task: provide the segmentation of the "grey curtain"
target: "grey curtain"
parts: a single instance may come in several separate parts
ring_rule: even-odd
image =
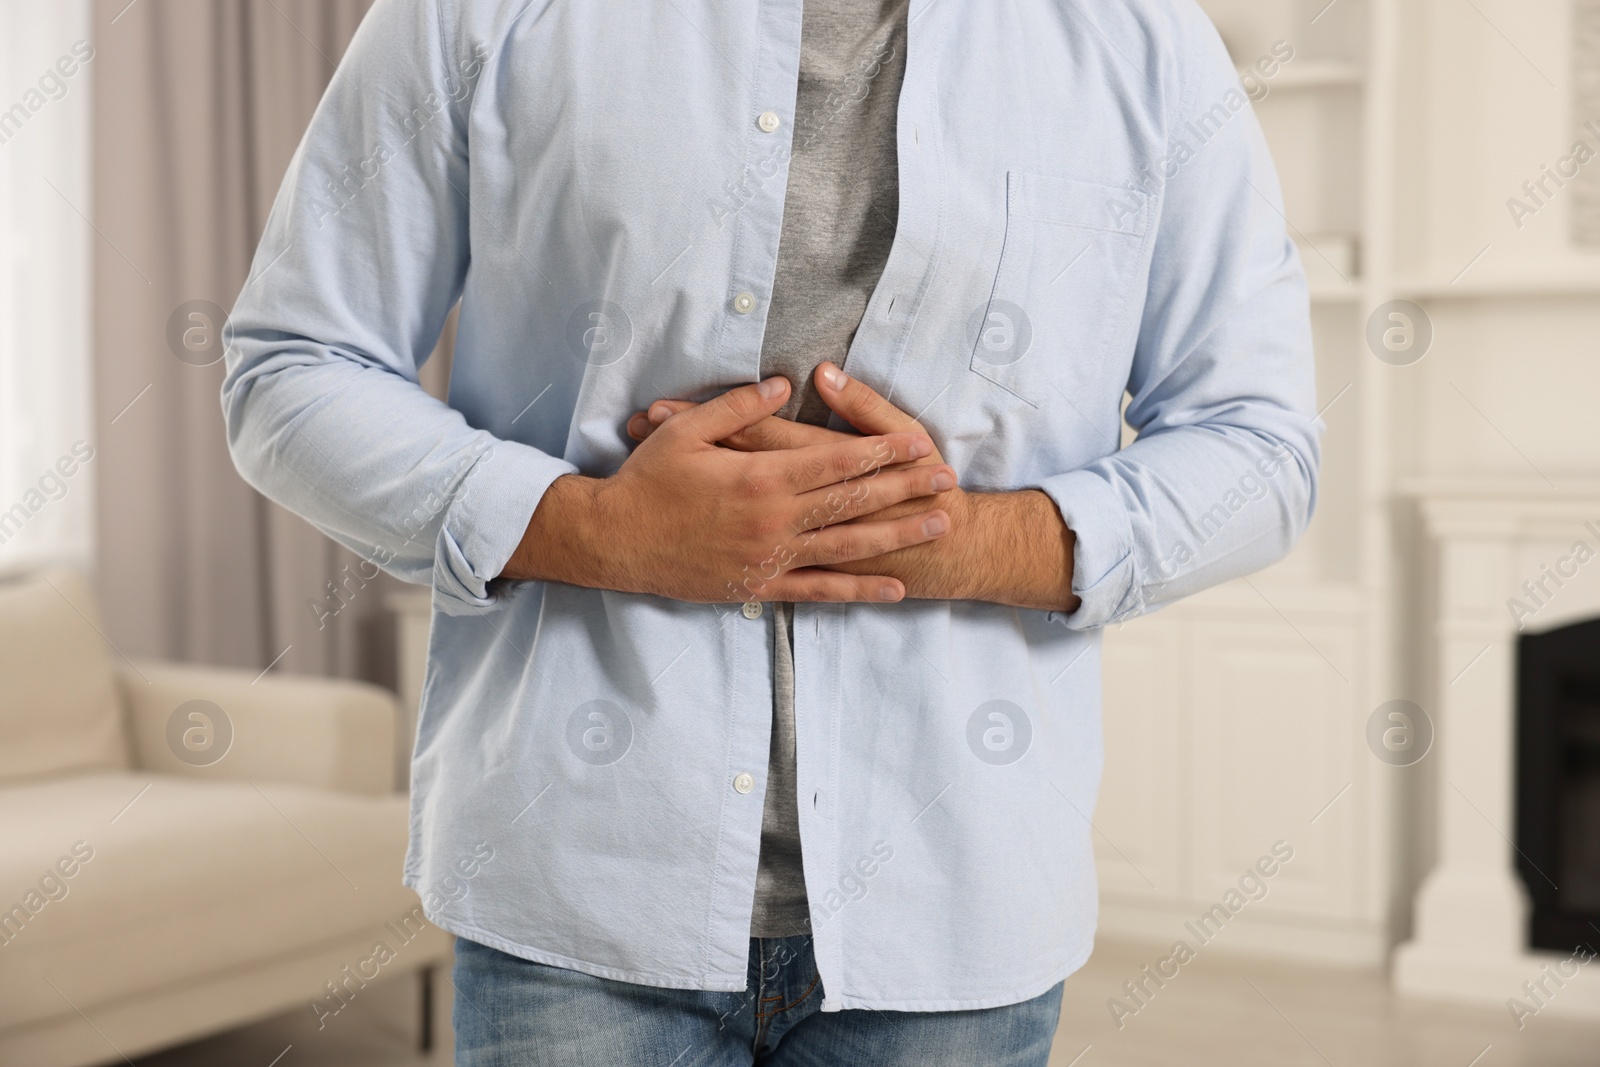
[[[124,653],[251,668],[393,680],[392,637],[383,597],[398,585],[385,577],[360,585],[356,558],[254,492],[235,473],[227,453],[218,397],[223,368],[169,343],[169,322],[180,307],[200,300],[228,309],[242,285],[273,197],[319,97],[371,0],[139,0],[96,0],[94,73],[95,379],[99,449],[97,580],[110,640]],[[207,321],[180,315],[191,341],[203,341]],[[436,392],[446,371],[442,358],[428,365]]]

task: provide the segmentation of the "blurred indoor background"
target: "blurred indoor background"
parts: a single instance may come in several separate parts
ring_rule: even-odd
[[[1094,819],[1103,910],[1096,957],[1069,982],[1054,1064],[1593,1065],[1600,1056],[1600,779],[1600,358],[1600,0],[1204,0],[1234,58],[1283,176],[1287,218],[1310,276],[1326,454],[1317,519],[1284,563],[1106,635],[1105,787]],[[405,778],[428,626],[428,595],[383,576],[243,484],[228,458],[219,407],[221,329],[298,138],[370,0],[0,0],[0,571],[0,948],[0,1066],[449,1063],[449,938],[426,923],[399,878],[406,834]],[[435,392],[448,380],[449,328],[425,376]]]

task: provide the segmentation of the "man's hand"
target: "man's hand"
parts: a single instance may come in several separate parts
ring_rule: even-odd
[[[935,493],[931,500],[910,499],[854,520],[858,522],[896,520],[934,506],[951,517],[952,535],[932,543],[906,546],[869,561],[845,561],[830,567],[841,572],[894,576],[902,581],[909,597],[931,599],[973,599],[1044,610],[1077,610],[1078,599],[1071,589],[1075,538],[1048,497],[1037,489],[1005,493],[972,493],[954,487]],[[863,434],[926,433],[922,424],[830,363],[823,363],[815,375],[820,394],[834,411]],[[719,442],[730,450],[747,451],[799,449],[857,439],[854,435],[773,417],[758,420]],[[687,401],[661,400],[629,420],[629,434],[643,441],[666,419],[696,407]],[[944,465],[937,449],[911,463]]]
[[[550,581],[703,602],[747,600],[826,601],[897,601],[906,594],[901,580],[866,567],[849,574],[828,568],[866,560],[942,537],[950,528],[949,516],[930,504],[892,518],[851,521],[956,485],[954,471],[941,463],[906,466],[934,454],[933,442],[923,432],[898,432],[865,438],[848,435],[784,450],[739,452],[715,444],[769,418],[789,396],[788,381],[776,377],[667,416],[612,477],[599,480],[570,475],[555,480],[538,507],[503,577]]]

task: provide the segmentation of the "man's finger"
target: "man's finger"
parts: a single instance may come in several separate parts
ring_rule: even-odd
[[[705,403],[673,415],[662,425],[686,427],[687,433],[707,444],[713,444],[775,413],[788,399],[790,388],[787,379],[775,376],[758,383],[735,388]]]
[[[864,477],[881,468],[914,461],[933,454],[933,443],[924,433],[910,433],[868,438],[851,438],[845,441],[771,454],[763,463],[784,479],[793,491],[806,492]]]
[[[814,568],[795,568],[766,583],[760,595],[761,599],[794,602],[897,602],[905,596],[904,585],[896,579],[884,576],[858,576]]]
[[[727,447],[746,452],[761,452],[804,448],[858,439],[857,435],[829,429],[825,427],[795,422],[774,415],[729,437],[722,442]]]
[[[690,410],[698,406],[695,402],[674,400],[657,400],[644,412],[637,412],[629,418],[626,427],[630,437],[637,441],[643,441],[671,416],[680,412]]]
[[[801,497],[802,512],[795,526],[800,530],[808,530],[850,522],[864,516],[870,516],[905,502],[931,496],[955,488],[956,479],[953,469],[942,465],[914,465],[900,469],[883,471],[871,478],[856,479],[844,485],[815,490]]]
[[[871,560],[903,549],[935,540],[950,531],[949,516],[942,509],[891,520],[884,520],[852,525],[829,527],[804,538],[796,557],[801,566],[835,566],[863,561],[871,568]]]
[[[850,440],[858,435],[803,423],[798,423],[776,416],[770,416],[720,441],[723,446],[746,452],[760,452],[799,448]],[[657,400],[647,411],[635,413],[628,421],[627,428],[630,437],[636,441],[643,441],[671,416],[698,406],[695,402],[676,400]]]
[[[880,434],[923,431],[923,427],[918,421],[896,407],[865,384],[849,376],[842,370],[830,362],[824,362],[817,369],[815,378],[820,394],[829,407],[863,434]]]
[[[647,420],[653,427],[661,424],[674,414],[697,407],[699,403],[687,401],[662,399],[654,402],[644,414]]]

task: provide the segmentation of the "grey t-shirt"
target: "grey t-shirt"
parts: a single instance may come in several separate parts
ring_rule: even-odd
[[[792,381],[793,394],[780,415],[799,421],[822,425],[831,414],[813,384],[814,368],[827,359],[844,366],[848,349],[887,260],[895,232],[898,203],[896,115],[905,66],[908,0],[805,0],[800,69],[784,215],[773,290],[761,355],[761,377],[780,374]],[[801,862],[796,777],[792,612],[789,604],[774,604],[774,717],[751,936],[780,937],[811,932]]]

